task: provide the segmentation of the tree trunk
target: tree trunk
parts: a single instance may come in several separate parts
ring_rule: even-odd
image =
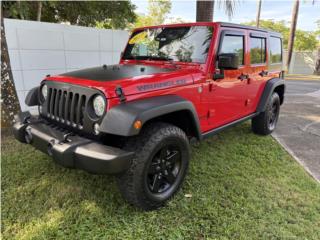
[[[299,0],[295,0],[294,3],[292,15],[292,18],[290,32],[288,43],[288,53],[286,67],[286,69],[288,72],[290,65],[293,51],[295,35],[297,23],[299,10]]]
[[[258,6],[256,18],[256,26],[259,27],[260,23],[260,18],[261,10],[262,0],[258,0]]]
[[[214,4],[214,0],[209,0],[205,1],[197,0],[196,5],[196,21],[199,22],[212,22],[213,20]]]
[[[314,74],[316,75],[320,75],[320,45],[317,50],[317,58],[316,60]]]
[[[7,44],[5,35],[4,20],[2,12],[2,7],[1,10],[1,127],[8,127],[12,126],[14,115],[21,111],[21,110],[14,83],[11,68],[10,61]]]
[[[42,6],[42,2],[40,1],[38,1],[37,4],[37,21],[41,21]]]

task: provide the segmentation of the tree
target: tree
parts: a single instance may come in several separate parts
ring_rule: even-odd
[[[148,0],[148,14],[146,15],[139,15],[134,25],[130,26],[132,27],[130,28],[147,26],[158,25],[163,24],[167,18],[171,10],[171,1],[165,0]]]
[[[299,8],[299,0],[294,0],[294,2],[292,14],[292,18],[290,32],[288,42],[288,54],[287,58],[286,69],[288,70],[290,65],[293,51],[295,37],[296,31],[297,22],[298,18]]]
[[[256,15],[256,25],[258,28],[260,24],[260,20],[261,10],[262,0],[258,0],[257,17]]]
[[[13,121],[14,115],[18,113],[21,110],[14,83],[11,68],[10,59],[6,39],[5,33],[4,18],[3,13],[1,8],[1,127],[7,127],[11,126]]]
[[[37,13],[37,21],[41,21],[41,17],[42,7],[42,2],[40,1],[38,1],[37,6],[38,4]]]
[[[219,8],[223,7],[225,11],[225,12],[228,16],[230,18],[233,16],[236,5],[237,0],[208,0],[204,1],[202,0],[197,0],[196,15],[196,21],[199,22],[213,22],[215,2],[216,4],[217,2]]]
[[[320,75],[320,40],[318,42],[318,43],[316,59],[315,64],[314,74],[316,75]],[[317,23],[318,28],[316,32],[316,34],[318,38],[319,39],[320,39],[320,21],[319,19],[316,23]]]
[[[305,51],[312,51],[316,48],[318,43],[317,39],[317,35],[315,32],[309,31],[305,31],[298,29],[297,28],[295,36],[294,49],[294,50]],[[288,47],[288,42],[290,30],[290,28],[286,26],[286,22],[284,21],[264,20],[260,20],[260,27],[267,29],[273,30],[273,31],[281,33],[283,37],[283,44],[285,49],[289,48]],[[252,26],[256,26],[256,22],[254,21],[250,21],[252,22],[243,23],[243,24]]]
[[[197,0],[196,5],[196,21],[199,22],[209,22],[213,21],[214,4],[214,0],[204,1]]]
[[[13,18],[29,20],[38,20],[40,17],[42,21],[56,23],[65,22],[69,22],[73,25],[88,26],[93,27],[99,24],[99,26],[106,28],[126,28],[128,23],[134,23],[136,16],[134,12],[135,5],[128,1],[44,1],[40,2],[32,1],[8,1],[2,3],[5,11],[8,12],[7,17],[9,18]]]

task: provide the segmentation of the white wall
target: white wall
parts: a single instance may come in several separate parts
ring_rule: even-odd
[[[316,51],[297,51],[292,53],[292,58],[289,69],[289,73],[292,74],[301,74],[312,75],[314,71],[317,53]],[[287,57],[287,51],[284,51],[284,63],[286,63]]]
[[[82,68],[91,67],[106,64],[114,64],[119,62],[120,54],[124,47],[128,39],[128,32],[121,30],[108,30],[58,24],[19,20],[9,19],[4,20],[7,41],[11,63],[12,72],[21,106],[23,110],[35,110],[26,107],[24,100],[27,92],[35,86],[39,85],[40,81],[48,74],[57,74]]]

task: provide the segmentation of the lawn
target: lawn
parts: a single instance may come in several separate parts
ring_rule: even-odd
[[[10,138],[2,140],[2,239],[316,239],[320,239],[320,186],[270,137],[257,136],[251,133],[249,123],[245,123],[207,140],[193,148],[193,156],[184,187],[165,208],[151,212],[142,212],[126,204],[117,190],[115,179],[110,176],[91,175],[79,170],[66,169],[57,165],[47,156],[26,145],[21,144]]]

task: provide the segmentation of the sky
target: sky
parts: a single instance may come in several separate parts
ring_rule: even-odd
[[[221,10],[216,6],[214,17],[214,21],[221,21],[237,23],[249,22],[256,19],[257,4],[257,0],[238,0],[234,16],[230,20],[222,8]],[[293,0],[283,0],[279,1],[273,0],[262,0],[261,19],[269,19],[291,21],[291,13],[293,6]],[[300,7],[297,28],[309,31],[314,31],[316,28],[316,21],[320,19],[320,0],[315,0],[315,4],[312,4],[312,0],[300,1]],[[180,18],[189,22],[195,22],[196,14],[196,0],[172,0],[172,7],[170,15],[169,13],[169,18]],[[145,0],[131,0],[137,7],[136,12],[141,14],[147,14],[147,10],[148,2]]]

